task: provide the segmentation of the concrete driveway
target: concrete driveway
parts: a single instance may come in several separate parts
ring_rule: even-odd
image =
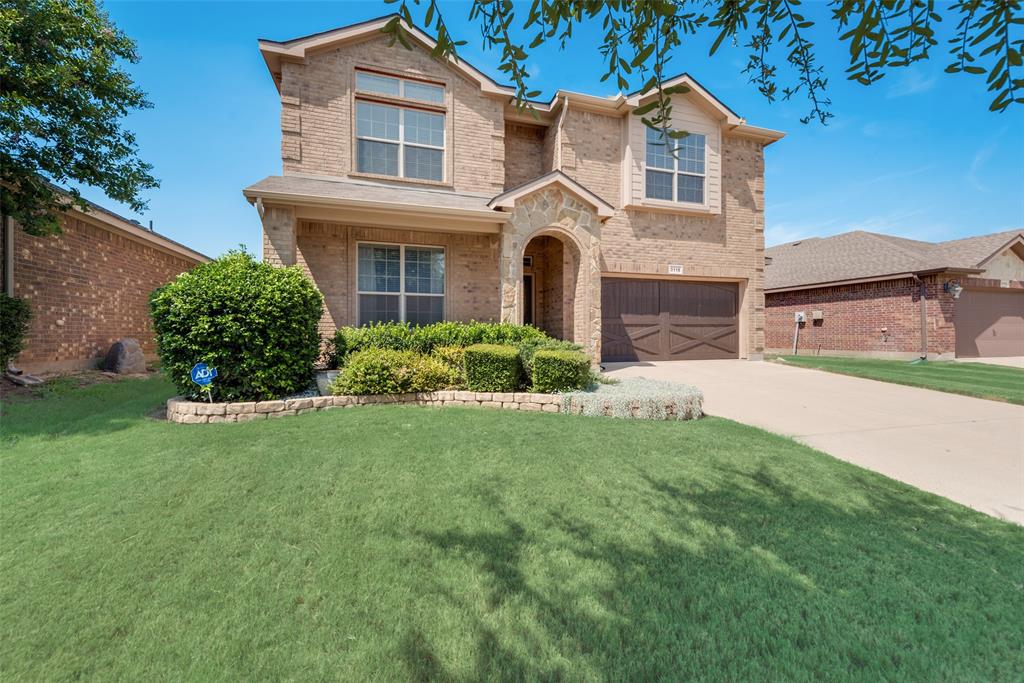
[[[618,377],[636,376],[694,384],[705,392],[705,412],[786,435],[834,456],[964,504],[990,515],[1024,524],[1024,407],[773,363],[729,360],[606,364],[607,373]]]

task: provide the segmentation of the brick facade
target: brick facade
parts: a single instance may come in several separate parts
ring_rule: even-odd
[[[264,259],[276,264],[302,263],[326,295],[328,311],[322,324],[326,335],[340,325],[355,324],[355,232],[379,235],[381,241],[446,245],[449,283],[448,318],[521,320],[521,261],[533,238],[542,235],[562,243],[562,276],[553,280],[539,271],[545,254],[536,252],[537,318],[557,330],[555,303],[561,301],[562,334],[599,353],[601,277],[620,274],[669,278],[669,266],[683,266],[683,279],[737,282],[740,295],[740,357],[758,357],[765,347],[764,280],[764,148],[767,140],[725,125],[722,116],[694,95],[675,95],[674,109],[680,128],[703,132],[707,140],[706,204],[692,207],[645,201],[642,188],[645,129],[628,107],[606,107],[560,95],[557,105],[531,125],[513,112],[508,95],[481,87],[458,69],[431,59],[427,49],[389,47],[385,37],[371,37],[308,52],[302,60],[284,60],[280,66],[283,173],[362,179],[354,165],[354,80],[357,67],[430,79],[446,85],[445,180],[432,188],[490,197],[558,169],[615,208],[613,216],[582,227],[577,221],[590,209],[570,208],[557,214],[556,223],[537,227],[534,220],[553,211],[540,191],[516,199],[537,215],[518,216],[518,207],[494,223],[503,223],[500,234],[476,234],[400,229],[383,219],[346,222],[343,208],[321,221],[302,220],[302,207],[268,203],[264,208]],[[422,181],[370,178],[390,185],[423,186]],[[564,195],[554,193],[551,202],[566,202]]]
[[[795,323],[794,313],[804,311],[809,319],[801,327],[797,352],[825,355],[858,355],[901,358],[919,357],[921,346],[921,285],[912,278],[899,279],[766,294],[767,328],[767,349],[772,352],[791,353]],[[924,277],[927,321],[927,342],[929,356],[950,357],[955,351],[954,299],[941,288],[946,278],[940,276]],[[821,321],[811,321],[812,311],[821,311],[823,316]]]
[[[100,223],[73,213],[64,219],[62,234],[44,237],[32,236],[13,226],[13,295],[29,302],[33,315],[24,350],[14,362],[18,367],[35,372],[93,367],[117,339],[127,337],[138,339],[147,357],[154,358],[156,352],[147,300],[151,292],[196,265],[199,261],[107,229]]]
[[[324,295],[325,312],[321,322],[321,335],[331,337],[339,326],[356,324],[357,316],[356,274],[357,243],[362,242],[403,244],[418,244],[444,247],[446,254],[445,319],[464,321],[492,321],[498,317],[499,282],[498,261],[498,236],[472,233],[450,233],[349,226],[335,223],[300,221],[297,233],[296,259]]]

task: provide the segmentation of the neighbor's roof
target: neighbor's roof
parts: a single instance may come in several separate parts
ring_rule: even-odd
[[[811,238],[771,247],[764,254],[772,260],[765,268],[765,291],[800,288],[853,281],[880,279],[947,270],[979,273],[983,263],[1013,243],[1024,240],[1024,228],[974,237],[937,243],[913,240],[863,231],[855,231],[825,238]]]
[[[211,261],[210,257],[170,238],[144,227],[137,221],[129,219],[87,199],[82,198],[86,208],[71,204],[71,194],[65,189],[53,183],[48,183],[50,187],[60,194],[68,206],[68,210],[82,216],[92,223],[109,231],[117,232],[135,240],[188,259],[203,263]]]
[[[281,65],[283,61],[304,61],[309,53],[336,47],[346,43],[361,41],[381,34],[381,29],[397,16],[411,40],[432,51],[437,45],[435,38],[395,13],[362,22],[284,41],[262,39],[258,41],[259,48],[277,88],[281,87]],[[755,138],[769,144],[784,137],[785,133],[751,125],[707,90],[689,74],[683,73],[664,80],[662,86],[666,88],[677,85],[685,85],[696,98],[719,116],[732,132]],[[549,102],[529,101],[530,106],[540,112],[552,112],[566,101],[574,101],[581,105],[619,111],[639,106],[641,102],[655,95],[658,90],[601,96],[558,89]],[[499,83],[461,57],[448,60],[448,65],[476,84],[484,93],[505,98],[511,103],[515,98],[515,87]]]

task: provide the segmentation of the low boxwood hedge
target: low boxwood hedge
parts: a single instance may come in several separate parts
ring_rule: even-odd
[[[459,383],[459,373],[439,359],[411,351],[398,351],[390,349],[368,349],[353,354],[331,387],[332,393],[339,395],[366,395],[428,392],[451,388]]]
[[[482,343],[515,345],[528,340],[547,340],[551,339],[542,331],[532,326],[506,323],[467,322],[447,321],[424,326],[412,326],[402,323],[381,323],[358,327],[342,327],[337,330],[334,341],[334,351],[337,363],[342,366],[350,354],[370,348],[379,348],[395,350],[408,350],[426,354],[432,353],[435,348],[448,346],[463,347]]]
[[[515,346],[490,344],[476,344],[464,348],[464,362],[467,386],[470,391],[497,392],[514,392],[519,386],[521,374],[521,362],[518,350]]]
[[[541,393],[552,393],[581,390],[591,382],[591,366],[589,357],[583,353],[575,350],[541,349],[536,352],[532,359],[532,390]]]

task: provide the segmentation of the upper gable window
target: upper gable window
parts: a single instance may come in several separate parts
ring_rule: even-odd
[[[666,140],[660,130],[646,128],[646,187],[645,194],[646,198],[686,203],[703,204],[705,196],[706,168],[706,136],[702,134],[690,133],[683,138]]]
[[[358,172],[412,179],[442,182],[444,178],[445,126],[445,109],[407,105],[403,100],[415,100],[433,104],[444,104],[445,91],[443,86],[360,71],[356,71],[357,98],[356,103],[356,168]],[[394,103],[372,99],[370,95],[400,99]]]
[[[390,77],[363,71],[356,71],[356,90],[360,92],[396,97],[438,104],[444,104],[445,90],[443,86],[419,81]]]

